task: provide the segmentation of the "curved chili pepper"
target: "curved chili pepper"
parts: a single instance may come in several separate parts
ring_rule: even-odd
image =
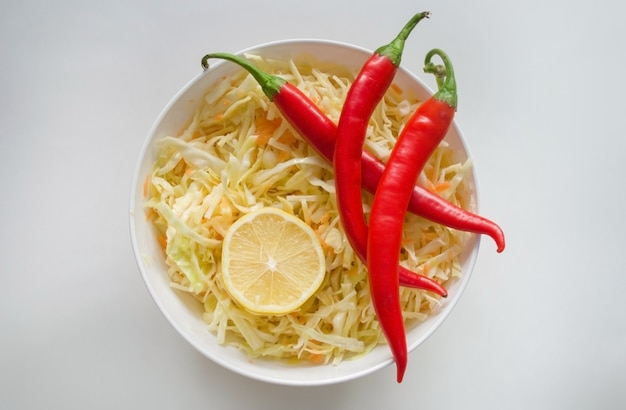
[[[337,126],[298,88],[280,77],[263,72],[246,60],[234,55],[225,53],[211,53],[202,58],[202,67],[207,71],[209,58],[227,59],[241,66],[253,75],[270,101],[274,102],[284,117],[291,125],[323,158],[332,163],[335,147]],[[496,244],[498,253],[505,249],[505,237],[503,231],[495,222],[450,203],[438,195],[416,184],[408,208],[410,212],[436,223],[460,230],[490,236]],[[375,192],[385,166],[384,163],[367,151],[361,153],[362,185],[364,189],[371,193]]]
[[[276,105],[287,120],[327,161],[331,162],[334,149],[334,137],[336,133],[336,125],[307,97],[296,87],[279,77],[263,72],[246,60],[234,55],[225,53],[213,53],[205,56],[202,60],[203,68],[208,68],[207,60],[211,58],[219,58],[234,62],[249,71],[261,86],[263,91]],[[400,276],[402,286],[427,290],[443,297],[447,297],[447,290],[435,280],[401,267]],[[361,247],[355,250],[363,259],[366,254],[367,237],[365,236],[356,244]],[[367,154],[374,162],[378,161],[371,154]],[[375,185],[370,188],[372,193],[375,189]],[[381,168],[379,175],[383,174]]]
[[[361,191],[362,174],[361,163],[362,152],[370,117],[391,84],[400,64],[405,41],[418,22],[430,15],[427,11],[414,16],[391,42],[377,49],[364,64],[351,86],[346,97],[337,126],[336,142],[333,161],[338,209],[345,233],[352,247],[363,262],[367,264],[367,243],[368,229],[363,207]]]
[[[439,90],[418,108],[401,132],[393,148],[375,194],[371,209],[367,250],[368,260],[368,269],[373,305],[398,365],[398,381],[401,381],[407,359],[406,342],[399,292],[399,277],[398,266],[400,255],[404,219],[415,181],[430,156],[445,136],[454,117],[457,104],[456,83],[452,65],[447,56],[440,49],[433,49],[427,55],[425,61],[425,71],[436,73],[438,80]],[[445,74],[430,61],[434,55],[439,55],[444,62]]]
[[[505,247],[505,237],[504,233],[498,224],[480,215],[471,212],[449,202],[440,196],[418,185],[415,185],[409,202],[408,211],[433,222],[458,230],[487,235],[493,239],[498,253],[504,252]],[[385,164],[364,150],[362,158],[362,185],[369,193],[375,193],[377,187],[384,170]]]
[[[377,49],[364,64],[351,86],[346,97],[337,126],[336,144],[333,161],[338,209],[347,238],[364,263],[367,263],[370,280],[370,291],[372,303],[395,360],[397,369],[397,381],[401,382],[406,368],[408,355],[399,292],[399,259],[389,255],[394,262],[393,276],[383,277],[378,266],[381,262],[377,259],[373,264],[368,261],[369,251],[374,249],[367,249],[368,228],[363,208],[361,192],[362,170],[360,161],[370,117],[391,84],[400,64],[405,41],[416,24],[424,17],[428,17],[428,13],[422,13],[413,17],[390,43]],[[378,268],[373,272],[369,272],[369,265]],[[376,250],[375,255],[379,256],[383,254]]]

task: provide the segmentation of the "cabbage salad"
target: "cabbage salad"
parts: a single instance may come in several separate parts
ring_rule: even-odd
[[[348,243],[338,217],[332,168],[284,121],[276,107],[267,99],[254,79],[244,69],[216,84],[206,94],[201,106],[181,133],[157,141],[158,157],[145,185],[147,215],[158,231],[173,289],[193,295],[203,307],[203,318],[220,343],[242,349],[252,358],[275,358],[297,363],[334,364],[366,354],[380,343],[386,343],[370,301],[367,271]],[[299,217],[314,229],[324,249],[327,269],[325,280],[319,289],[299,310],[280,316],[266,316],[250,313],[236,304],[227,293],[221,279],[221,242],[231,224],[242,215],[258,208],[268,206],[280,208]],[[470,234],[445,227],[407,213],[400,261],[405,267],[433,278],[445,285],[461,274],[459,256]],[[245,55],[263,70],[281,76],[304,91],[333,121],[337,122],[344,100],[355,74],[339,67],[324,69],[319,66],[265,59],[254,55]],[[365,148],[385,162],[396,137],[420,102],[392,85],[371,119]],[[471,162],[455,162],[455,152],[443,141],[419,177],[418,183],[460,206],[471,207],[469,189],[464,177],[471,169]],[[409,327],[422,321],[439,306],[439,297],[424,291],[400,287],[403,313]],[[364,191],[364,210],[368,216],[372,195]]]

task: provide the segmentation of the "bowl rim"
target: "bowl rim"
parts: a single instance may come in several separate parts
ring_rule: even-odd
[[[136,198],[145,176],[141,174],[142,162],[151,147],[156,132],[167,115],[183,96],[214,68],[227,63],[221,60],[211,65],[209,69],[194,76],[170,98],[151,125],[143,142],[133,172],[130,193],[129,232],[135,260],[145,286],[153,301],[166,319],[179,335],[204,356],[222,367],[242,376],[259,381],[286,386],[320,386],[341,383],[359,378],[372,373],[393,363],[391,356],[360,370],[319,379],[297,379],[287,376],[283,378],[264,374],[262,370],[255,372],[248,371],[226,360],[220,354],[212,354],[200,343],[191,336],[173,316],[163,302],[158,298],[157,293],[151,283],[148,269],[143,258],[138,239],[135,210],[137,206]],[[480,247],[481,236],[475,234],[469,239],[463,275],[457,283],[457,291],[445,300],[445,305],[436,317],[430,316],[431,323],[425,333],[408,346],[409,354],[415,350],[434,333],[449,316],[462,296],[469,282],[475,267]],[[278,47],[312,45],[322,45],[350,49],[370,56],[374,51],[361,46],[341,41],[316,38],[292,38],[265,42],[245,48],[233,54],[242,55]],[[474,213],[480,211],[480,194],[476,165],[472,164],[472,176]],[[433,91],[423,80],[400,64],[399,69],[427,93],[432,96]],[[451,126],[455,131],[467,158],[473,158],[466,140],[455,119]],[[323,366],[334,366],[332,363]]]

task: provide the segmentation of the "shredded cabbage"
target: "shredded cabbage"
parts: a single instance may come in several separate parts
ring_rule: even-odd
[[[269,102],[254,79],[241,71],[212,88],[184,131],[179,136],[169,136],[158,141],[158,158],[150,175],[145,206],[163,244],[172,287],[194,295],[204,306],[203,318],[220,343],[240,347],[251,357],[266,357],[318,364],[333,363],[363,355],[385,341],[370,302],[366,268],[355,255],[344,234],[337,212],[332,168],[282,118],[276,107]],[[327,275],[319,291],[297,311],[282,316],[265,316],[251,313],[238,306],[226,292],[221,279],[221,244],[226,231],[240,215],[265,206],[277,207],[296,215],[312,227],[318,235],[326,255]],[[428,275],[445,285],[460,275],[459,255],[469,235],[408,214],[406,218],[401,263],[409,269]],[[354,74],[340,69],[324,70],[291,61],[266,60],[258,56],[248,55],[262,69],[279,75],[301,88],[336,123]],[[383,160],[387,159],[398,133],[420,103],[392,86],[370,120],[366,148]],[[471,206],[465,176],[471,169],[471,162],[458,163],[452,150],[444,141],[437,149],[420,176],[418,183],[437,192],[451,202],[466,207]],[[406,321],[414,323],[422,322],[439,304],[438,298],[421,290],[401,288],[401,300]],[[364,209],[368,215],[372,196],[364,192]]]

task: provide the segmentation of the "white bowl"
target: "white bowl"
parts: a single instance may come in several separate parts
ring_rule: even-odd
[[[337,365],[323,365],[319,366],[286,364],[279,361],[249,360],[245,353],[233,347],[219,345],[214,335],[209,332],[202,318],[202,308],[197,301],[170,288],[167,270],[153,227],[146,219],[143,207],[142,188],[144,180],[149,173],[155,160],[155,141],[168,135],[177,135],[188,122],[211,84],[240,69],[236,64],[216,60],[212,62],[210,70],[201,73],[176,94],[163,110],[151,128],[141,151],[133,179],[130,203],[130,228],[132,244],[138,265],[148,290],[160,310],[180,335],[205,356],[227,369],[254,379],[277,384],[306,386],[331,384],[354,379],[373,372],[394,362],[388,346],[382,344],[362,358],[344,361]],[[304,39],[274,42],[256,46],[242,51],[236,54],[251,53],[281,59],[311,56],[318,62],[336,63],[357,71],[373,51],[334,41]],[[473,234],[462,257],[462,278],[452,283],[448,289],[449,295],[437,312],[423,322],[407,331],[407,340],[409,351],[413,351],[429,337],[442,323],[454,308],[470,279],[478,251],[480,239]],[[395,82],[405,90],[411,90],[422,100],[432,95],[432,91],[416,76],[401,68],[396,75]],[[470,156],[467,146],[457,125],[453,124],[445,140],[459,151],[461,160]],[[469,177],[470,186],[474,187],[474,203],[477,208],[476,175],[472,173]]]

